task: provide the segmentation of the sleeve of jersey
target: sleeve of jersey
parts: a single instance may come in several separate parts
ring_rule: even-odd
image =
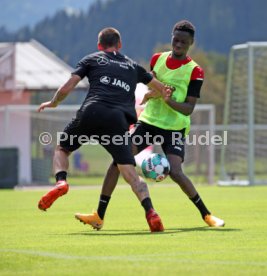
[[[200,92],[204,79],[204,72],[202,68],[198,66],[194,68],[191,75],[191,79],[188,87],[187,96],[193,97],[200,98]]]
[[[153,76],[145,70],[142,66],[138,65],[137,66],[137,81],[138,83],[141,82],[145,84],[148,84],[153,78]]]
[[[150,63],[150,70],[152,71],[158,59],[161,54],[162,53],[155,53],[152,57]]]
[[[89,62],[87,57],[86,57],[81,60],[80,60],[76,66],[76,67],[72,72],[72,74],[77,75],[82,79],[87,75],[88,70],[89,66]]]

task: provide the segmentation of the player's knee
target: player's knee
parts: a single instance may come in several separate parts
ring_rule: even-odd
[[[118,165],[118,167],[122,175],[126,182],[130,184],[131,183],[133,182],[137,175],[133,166],[129,165]]]
[[[174,170],[172,168],[169,174],[172,179],[176,182],[179,183],[183,180],[184,176],[184,174],[182,170],[183,169]]]
[[[131,185],[132,187],[135,186],[136,182],[140,181],[139,180],[136,175],[131,173],[132,172],[125,172],[123,175],[123,177],[127,183]]]
[[[114,162],[112,162],[109,167],[107,172],[110,177],[112,176],[116,176],[114,175],[118,176],[120,172],[116,163]]]

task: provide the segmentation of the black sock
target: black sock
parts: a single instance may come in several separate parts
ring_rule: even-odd
[[[148,212],[152,207],[153,209],[153,206],[150,198],[148,197],[144,199],[141,203],[146,212]]]
[[[204,219],[205,216],[211,213],[209,211],[206,207],[199,195],[197,194],[195,197],[191,198],[190,199],[198,209],[200,212],[203,219]]]
[[[109,196],[104,195],[100,195],[99,203],[98,207],[97,212],[99,216],[103,221],[105,214],[105,213],[111,197]]]
[[[61,180],[66,180],[67,176],[67,172],[65,171],[61,171],[57,173],[56,173],[55,177],[57,182]]]

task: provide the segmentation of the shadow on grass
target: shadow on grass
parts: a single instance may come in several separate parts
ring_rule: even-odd
[[[180,232],[186,232],[203,231],[203,232],[210,231],[227,232],[243,231],[240,229],[236,228],[218,227],[214,227],[202,226],[202,227],[184,228],[170,228],[166,229],[167,231],[170,230],[178,230]]]
[[[180,231],[165,232],[156,232],[152,233],[148,231],[150,230],[137,230],[139,231],[133,230],[102,230],[100,231],[93,230],[85,232],[70,233],[66,235],[91,236],[126,236],[149,235],[153,234],[154,235],[162,235],[174,233],[178,233]]]
[[[204,227],[183,228],[168,228],[163,232],[154,232],[152,233],[148,231],[150,230],[131,230],[113,229],[103,230],[99,231],[95,230],[84,231],[80,232],[65,234],[63,235],[91,236],[116,236],[147,235],[170,235],[178,233],[189,232],[202,231],[204,232],[209,231],[228,232],[241,231],[241,229],[229,228],[213,228],[206,226],[202,226]]]

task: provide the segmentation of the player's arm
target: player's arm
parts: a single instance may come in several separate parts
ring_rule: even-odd
[[[191,76],[191,79],[189,83],[187,92],[187,96],[184,102],[180,103],[177,102],[170,97],[165,97],[164,99],[167,104],[172,108],[177,111],[185,115],[191,115],[194,110],[196,103],[198,98],[200,98],[200,91],[203,83],[204,77],[204,72],[202,68],[198,66],[193,69]]]
[[[184,102],[180,103],[175,101],[175,100],[170,97],[165,97],[164,99],[166,103],[167,104],[172,108],[177,111],[185,115],[191,115],[194,110],[197,100],[200,96],[200,92],[203,81],[204,80],[191,80],[188,87],[187,96]]]
[[[161,97],[161,93],[158,91],[152,90],[148,90],[148,91],[144,96],[140,104],[142,105],[146,103],[149,99],[154,98],[156,98]]]
[[[153,90],[149,85],[148,83],[148,85],[149,89],[144,96],[141,103],[140,103],[141,105],[146,103],[150,98],[157,98],[162,96],[161,92],[157,90]],[[150,73],[155,79],[156,77],[156,75],[154,71],[151,71]]]
[[[138,78],[138,82],[141,82],[147,85],[151,90],[155,90],[154,91],[150,91],[148,92],[150,96],[160,96],[167,95],[171,96],[172,90],[171,88],[165,85],[156,79],[153,75],[153,74],[146,72],[146,71],[142,66],[138,65],[137,66]],[[144,102],[144,98],[142,102],[143,104]]]
[[[72,74],[70,78],[66,81],[66,83],[61,86],[56,92],[54,96],[51,101],[45,102],[40,105],[38,109],[38,113],[46,108],[53,108],[57,107],[60,102],[64,100],[73,89],[74,89],[81,79],[81,77],[77,75],[73,74]]]
[[[143,99],[141,103],[141,104],[145,104],[150,98],[157,98],[162,96],[159,90],[153,90],[148,84],[149,90],[149,91],[145,94]],[[153,70],[155,64],[161,53],[157,53],[153,55],[150,62],[150,68],[151,72],[149,73],[155,78],[156,78],[156,74]]]
[[[149,90],[144,96],[143,100],[142,100],[141,104],[145,104],[149,99],[154,98],[163,97],[163,98],[167,97],[171,97],[172,94],[175,89],[172,87],[164,84],[159,81],[154,77],[150,83],[148,84]]]
[[[169,86],[165,85],[158,81],[154,81],[153,83],[149,83],[148,86],[150,89],[145,95],[141,103],[142,104],[146,103],[149,99],[154,98],[163,97],[169,97],[171,96],[173,91],[174,91],[174,88]],[[155,53],[152,57],[150,63],[150,67],[151,73],[155,79],[157,78],[156,74],[153,70],[154,67],[157,61],[161,54],[162,53]]]
[[[166,85],[158,80],[154,77],[153,78],[148,84],[148,87],[153,91],[149,91],[148,93],[150,97],[161,97],[159,96],[166,97],[170,97],[172,95],[173,89],[173,88],[167,85]]]
[[[179,103],[169,97],[165,98],[165,102],[173,109],[185,115],[191,115],[195,107],[197,100],[197,98],[195,97],[188,96],[187,98],[186,96],[185,102],[181,103]]]

